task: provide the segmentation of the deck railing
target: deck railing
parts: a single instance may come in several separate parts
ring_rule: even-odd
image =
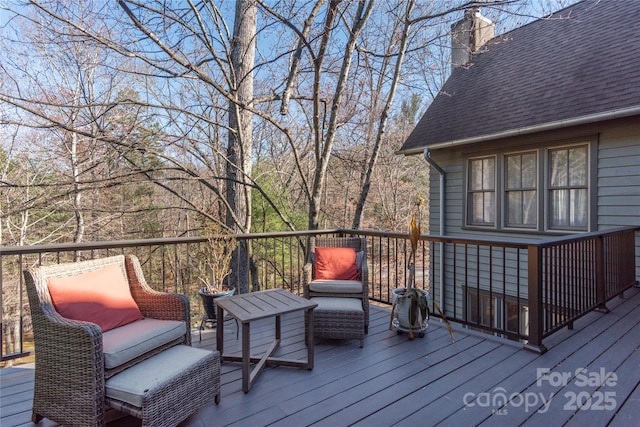
[[[528,343],[533,348],[544,352],[543,339],[564,326],[572,327],[574,321],[591,310],[604,308],[607,301],[636,283],[635,244],[639,226],[537,241],[502,241],[422,235],[416,258],[416,286],[430,291],[433,313],[437,313],[434,304],[438,305],[450,321]],[[133,253],[140,258],[148,283],[158,290],[183,293],[191,298],[194,325],[198,323],[203,311],[197,292],[199,285],[193,271],[192,256],[207,242],[205,237],[190,237],[70,244],[58,244],[0,248],[0,285],[2,289],[2,362],[30,355],[30,318],[22,271],[32,266],[108,256],[119,253]],[[302,294],[302,276],[307,238],[312,235],[357,235],[367,238],[370,296],[373,301],[390,304],[392,289],[407,285],[406,263],[409,255],[408,234],[384,232],[336,229],[317,231],[251,234],[235,236],[251,253],[251,265],[246,266],[249,276],[247,291],[282,287],[296,294]]]
[[[529,343],[535,346],[542,346],[542,339],[566,326],[572,329],[574,321],[590,311],[598,309],[606,311],[606,302],[630,287],[638,284],[636,274],[636,235],[639,228],[630,227],[606,231],[589,233],[547,240],[528,247],[529,269],[528,278],[531,300],[535,301],[530,317],[531,327]]]

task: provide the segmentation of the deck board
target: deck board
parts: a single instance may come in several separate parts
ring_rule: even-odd
[[[638,423],[638,414],[640,414],[640,386],[637,382],[638,368],[638,362],[636,361],[633,365],[633,374],[627,379],[636,383],[635,387],[631,393],[627,397],[620,410],[616,414],[610,424],[611,427],[621,427],[637,425]]]
[[[500,416],[491,416],[481,425],[490,426],[518,425],[528,422],[532,425],[562,425],[573,412],[564,408],[568,401],[564,394],[570,391],[575,377],[572,377],[567,385],[554,387],[547,381],[543,381],[541,385],[537,384],[537,368],[547,368],[559,373],[575,373],[576,369],[592,366],[588,371],[598,371],[601,366],[611,372],[611,366],[608,361],[615,357],[609,347],[618,340],[627,341],[632,337],[624,335],[630,326],[639,322],[638,301],[637,294],[633,300],[615,300],[612,304],[616,308],[610,314],[594,312],[577,321],[573,331],[563,331],[564,337],[548,352],[534,360],[526,367],[499,385],[510,393],[519,393],[523,396],[542,393],[547,398],[553,393],[553,398],[546,412],[538,411],[539,407],[529,409],[508,407],[508,413]],[[637,348],[640,341],[630,339],[629,344]],[[603,357],[597,366],[591,365],[601,354]],[[596,411],[590,410],[585,412],[589,415]],[[610,411],[604,411],[610,416]]]
[[[267,367],[247,395],[241,391],[241,363],[222,363],[222,399],[220,404],[203,408],[183,423],[183,427],[294,425],[339,426],[355,425],[360,426],[468,425],[623,426],[636,425],[640,407],[640,289],[631,289],[623,300],[617,298],[609,303],[610,313],[593,312],[576,321],[574,330],[563,330],[544,341],[550,350],[542,356],[500,339],[461,329],[456,330],[456,342],[452,343],[447,330],[439,321],[433,320],[424,338],[411,341],[389,330],[389,308],[371,306],[369,334],[365,338],[364,348],[359,348],[358,341],[321,340],[315,343],[315,367],[312,371],[283,367]],[[33,364],[1,369],[0,426],[34,426],[30,422],[33,387]],[[547,380],[538,385],[538,368],[548,368],[557,373],[574,373],[577,368],[585,368],[589,374],[604,369],[619,376],[615,387],[579,386],[573,374],[566,386],[552,386]],[[465,396],[487,393],[495,398],[496,390],[524,396],[535,393],[554,394],[547,411],[539,404],[527,409],[515,406],[465,405]],[[281,345],[276,356],[303,360],[307,357],[302,324],[303,314],[299,312],[283,316]],[[607,391],[615,392],[615,410],[565,410],[566,394],[584,392]],[[266,349],[274,337],[273,321],[265,320],[252,324],[252,353],[257,354]],[[236,324],[228,320],[225,324],[225,351],[240,353],[241,336],[236,339]],[[194,346],[214,349],[216,331],[209,329],[202,333],[201,342],[197,330],[192,336]],[[139,426],[138,420],[127,417],[108,423],[114,427]],[[40,426],[53,427],[56,423],[46,420]]]

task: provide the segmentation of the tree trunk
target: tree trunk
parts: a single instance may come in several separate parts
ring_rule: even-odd
[[[73,187],[73,206],[76,223],[76,229],[74,237],[74,243],[82,242],[84,235],[85,228],[84,217],[81,204],[82,200],[81,177],[79,151],[79,134],[74,131],[71,135],[70,148],[69,146],[72,175]],[[78,107],[80,103],[81,83],[82,79],[79,71],[76,78],[73,102],[74,107]],[[72,117],[72,122],[75,122],[79,114],[79,108],[75,108]],[[75,261],[79,261],[79,255],[77,252],[74,256]]]
[[[415,0],[410,0],[407,5],[403,30],[391,86],[386,104],[381,114],[375,143],[364,175],[359,199],[356,208],[352,225],[352,229],[359,229],[362,222],[364,207],[371,185],[371,180],[379,154],[382,140],[387,128],[389,113],[392,106],[400,77],[403,62],[406,51],[409,32],[411,25],[410,15],[415,4]]]
[[[256,24],[257,8],[255,0],[238,0],[236,6],[233,38],[231,44],[231,81],[229,109],[229,131],[227,151],[227,165],[226,169],[227,183],[226,195],[229,207],[226,217],[227,226],[232,230],[243,233],[249,232],[251,227],[251,191],[248,183],[251,176],[252,142],[252,113],[243,107],[251,106],[253,99],[253,72],[255,53]],[[235,253],[232,261],[233,271],[231,277],[232,283],[238,283],[240,294],[248,291],[248,264],[247,260],[250,255],[250,248],[241,243]]]
[[[328,39],[330,27],[334,17],[329,14],[335,14],[339,1],[333,0],[330,4],[322,42],[320,52],[314,65],[315,70],[314,83],[314,118],[316,167],[309,209],[309,230],[318,229],[321,197],[326,180],[327,169],[337,131],[340,106],[353,59],[357,39],[370,16],[375,1],[371,0],[368,4],[364,0],[360,0],[353,22],[342,60],[342,64],[332,102],[329,123],[326,135],[322,135],[319,118],[320,88],[321,62],[324,56],[324,50]]]

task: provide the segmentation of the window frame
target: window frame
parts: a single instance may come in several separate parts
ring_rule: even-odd
[[[517,298],[510,298],[508,297],[506,301],[506,309],[507,311],[504,317],[506,322],[504,329],[508,332],[516,334],[524,335],[529,336],[529,308],[527,300],[522,300],[518,302]],[[510,329],[509,326],[509,306],[511,305],[520,310],[519,316],[517,318],[519,321],[519,331]]]
[[[480,327],[490,328],[497,331],[504,331],[505,334],[510,334],[524,336],[528,336],[529,332],[529,307],[527,299],[519,298],[510,295],[506,295],[500,292],[491,292],[486,289],[467,289],[466,294],[465,305],[466,320],[473,325]],[[473,312],[473,305],[476,301],[482,303],[478,307],[478,314],[483,314],[482,310],[488,301],[492,308],[489,309],[489,315],[493,317],[489,320],[489,324],[480,321],[480,319],[474,319]],[[509,324],[509,306],[516,308],[520,312],[517,318],[519,322],[519,330],[510,329]]]
[[[500,304],[501,298],[495,294],[491,294],[486,291],[478,291],[469,289],[467,295],[467,319],[472,323],[481,326],[496,329],[501,329],[503,315],[502,310],[502,305]],[[474,318],[473,312],[474,304],[478,304],[477,311],[479,318]],[[489,318],[488,323],[484,320],[485,314],[488,314]],[[490,313],[485,313],[485,309],[488,309]]]
[[[596,192],[597,188],[597,148],[598,136],[576,138],[560,142],[540,144],[525,146],[511,150],[496,150],[464,153],[463,174],[463,208],[462,229],[503,231],[501,232],[560,234],[579,233],[593,231],[597,218]],[[587,196],[586,227],[565,227],[551,226],[551,210],[549,181],[550,169],[550,151],[580,146],[586,146],[586,152]],[[506,164],[508,156],[528,152],[536,152],[536,227],[530,227],[508,224],[506,170]],[[493,224],[481,224],[472,222],[472,206],[470,206],[471,161],[490,157],[495,157],[495,168],[494,172],[495,186],[494,214],[495,220]]]
[[[502,228],[510,230],[524,230],[535,231],[540,229],[540,182],[540,149],[531,149],[511,152],[506,152],[502,155],[504,159],[502,171],[503,177],[503,184],[501,188],[502,201],[500,205],[504,213],[503,216]],[[509,190],[508,185],[508,157],[519,155],[521,156],[527,154],[535,154],[535,187],[531,188],[521,186],[520,189]],[[521,192],[535,190],[535,224],[530,226],[523,224],[509,224],[509,205],[508,192],[513,191],[519,191]]]
[[[587,232],[591,229],[590,225],[592,217],[591,207],[593,198],[592,195],[593,188],[591,176],[591,171],[596,170],[591,167],[590,160],[592,156],[589,142],[570,144],[550,147],[545,147],[544,190],[544,208],[545,230],[548,231],[574,232]],[[586,156],[586,185],[580,186],[572,186],[568,184],[557,188],[565,188],[569,189],[576,188],[581,188],[586,190],[586,222],[585,226],[556,226],[552,225],[551,211],[552,207],[551,200],[551,194],[552,190],[551,183],[551,152],[580,147],[585,146]]]
[[[469,226],[487,229],[496,229],[499,222],[499,209],[497,209],[499,197],[499,178],[497,173],[499,169],[498,164],[498,155],[485,155],[483,156],[468,157],[466,163],[465,196],[465,222],[467,222]],[[492,191],[488,191],[484,189],[478,190],[471,189],[472,170],[471,163],[473,161],[483,161],[487,159],[493,159],[494,164],[493,179],[493,187]],[[473,222],[473,208],[472,195],[480,193],[484,194],[492,192],[493,196],[493,222]]]

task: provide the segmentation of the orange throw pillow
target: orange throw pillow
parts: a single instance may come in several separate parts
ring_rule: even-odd
[[[104,332],[144,318],[141,313],[135,301],[131,295],[127,279],[118,265],[111,265],[103,268],[74,276],[48,279],[48,288],[55,309],[65,318],[91,322],[97,324]]]
[[[321,247],[315,247],[315,279],[344,280],[359,280],[355,249],[351,248]]]

